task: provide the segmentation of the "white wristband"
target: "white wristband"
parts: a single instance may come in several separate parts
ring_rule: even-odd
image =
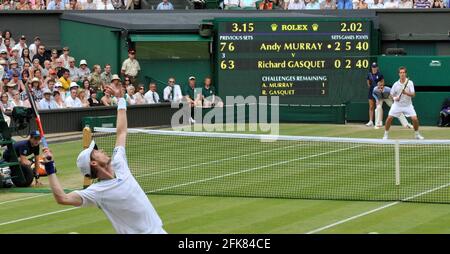
[[[118,101],[118,105],[117,110],[124,109],[126,110],[127,106],[126,105],[126,100],[124,98],[120,98]]]

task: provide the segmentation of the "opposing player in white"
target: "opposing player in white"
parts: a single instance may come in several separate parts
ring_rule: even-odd
[[[118,87],[106,86],[109,93],[119,98],[118,103],[116,143],[111,159],[103,150],[98,150],[94,141],[92,141],[89,147],[81,152],[77,159],[77,165],[80,169],[83,176],[88,176],[94,179],[98,178],[98,182],[90,186],[86,189],[65,194],[55,174],[54,162],[46,160],[44,165],[49,176],[49,181],[54,197],[58,203],[63,205],[84,206],[97,206],[103,211],[111,222],[117,233],[127,234],[130,233],[136,234],[141,233],[145,234],[150,233],[162,234],[166,233],[162,227],[162,222],[149,200],[131,173],[126,159],[125,148],[127,129],[126,102],[123,96],[122,88]],[[44,156],[53,156],[49,150]]]
[[[419,132],[419,122],[416,113],[412,104],[412,99],[415,95],[414,85],[412,81],[407,78],[407,69],[404,67],[399,67],[399,75],[400,79],[395,83],[391,89],[391,95],[394,101],[393,105],[390,109],[388,118],[386,120],[385,131],[383,139],[388,139],[388,134],[390,127],[392,123],[393,117],[399,118],[403,114],[406,116],[411,118],[415,132],[415,139],[424,139]]]
[[[384,82],[378,82],[377,86],[373,90],[372,96],[374,97],[376,101],[375,118],[375,124],[374,129],[378,129],[383,126],[383,104],[385,103],[390,107],[392,106],[393,102],[392,96],[390,95],[391,89],[390,87],[384,86]],[[408,128],[412,128],[412,126],[408,121],[403,113],[398,118],[403,127]]]

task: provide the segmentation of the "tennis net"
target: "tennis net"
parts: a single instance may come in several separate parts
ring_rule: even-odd
[[[133,174],[146,193],[186,195],[313,199],[346,200],[423,202],[440,203],[450,203],[450,140],[387,140],[320,137],[278,136],[226,133],[184,132],[157,130],[129,129],[126,148],[128,163]],[[96,128],[94,138],[98,145],[107,152],[111,152],[115,143],[115,128]]]

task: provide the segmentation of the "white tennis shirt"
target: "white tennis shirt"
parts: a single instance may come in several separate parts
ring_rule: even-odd
[[[391,89],[391,93],[392,97],[401,96],[399,101],[395,101],[394,104],[396,104],[399,106],[403,107],[407,107],[412,105],[412,100],[410,96],[403,94],[402,93],[403,89],[408,92],[413,93],[415,92],[414,85],[412,81],[408,79],[408,80],[407,84],[406,84],[402,84],[399,79],[398,81],[394,83],[393,87]]]
[[[82,197],[82,207],[92,206],[96,206],[102,209],[112,224],[117,233],[122,234],[136,234],[159,233],[165,233],[162,229],[162,221],[144,192],[140,186],[132,175],[128,166],[124,147],[120,146],[114,148],[112,159],[112,167],[116,174],[116,178],[95,183],[84,190],[75,191]]]

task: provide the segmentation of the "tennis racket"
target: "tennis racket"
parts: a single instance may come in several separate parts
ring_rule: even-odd
[[[36,103],[32,94],[28,86],[29,85],[25,85],[26,92],[31,106],[32,112],[35,118],[36,124],[38,128],[43,146],[43,151],[48,150],[48,144],[46,140],[42,125],[40,117]],[[52,159],[51,156],[47,156],[46,159],[50,161]]]
[[[407,88],[409,80],[407,78],[406,81],[405,85],[400,94],[398,98],[399,101],[401,97],[406,88]]]

